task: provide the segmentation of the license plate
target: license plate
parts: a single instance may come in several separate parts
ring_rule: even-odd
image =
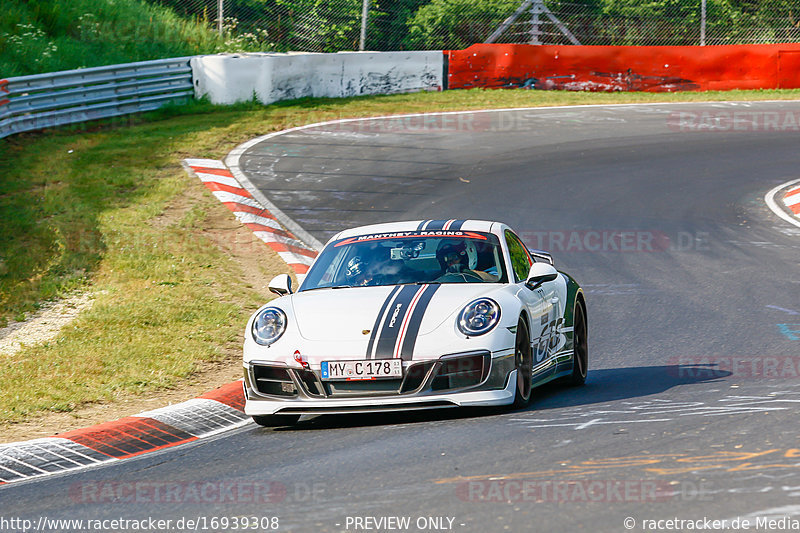
[[[343,361],[323,361],[321,364],[321,376],[323,380],[369,380],[385,378],[398,378],[402,377],[402,359],[387,359],[385,360]]]

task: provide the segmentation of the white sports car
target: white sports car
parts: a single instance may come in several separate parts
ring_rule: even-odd
[[[430,220],[392,223],[355,228],[336,234],[325,246],[295,293],[288,275],[280,275],[271,281],[269,289],[281,296],[258,310],[247,323],[244,346],[245,410],[258,424],[269,426],[293,424],[303,414],[332,414],[470,406],[527,405],[532,388],[557,379],[578,385],[585,383],[588,363],[586,308],[582,289],[569,275],[556,271],[549,253],[528,250],[516,234],[503,223],[472,220]]]

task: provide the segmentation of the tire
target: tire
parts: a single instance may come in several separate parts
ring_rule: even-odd
[[[260,426],[267,427],[290,426],[295,424],[299,419],[301,415],[264,415],[262,416],[252,416],[253,421]]]
[[[513,408],[521,408],[525,407],[530,403],[532,384],[532,351],[530,342],[530,338],[527,326],[524,320],[520,318],[517,325],[515,344],[515,368],[517,371],[517,378],[516,389]]]
[[[580,386],[585,383],[588,371],[588,335],[585,307],[579,299],[575,305],[573,331],[573,369],[572,374],[568,379],[567,383],[572,386]]]

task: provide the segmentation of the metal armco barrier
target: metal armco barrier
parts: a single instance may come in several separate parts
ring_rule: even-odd
[[[153,110],[167,103],[191,99],[194,95],[190,57],[178,58],[114,65],[11,78],[0,80],[0,138],[21,132]]]
[[[213,103],[226,104],[251,99],[256,93],[263,104],[304,96],[344,97],[359,94],[383,94],[421,90],[517,87],[546,90],[671,92],[689,90],[800,88],[800,44],[705,46],[569,46],[497,44],[476,44],[464,50],[338,54],[232,54],[186,57],[66,71],[0,80],[0,138],[21,132],[153,110],[167,103],[189,100],[197,95],[208,95]]]
[[[445,51],[448,65],[447,85],[449,89],[479,88],[507,88],[518,87],[543,90],[671,92],[690,90],[716,90],[800,88],[800,44],[759,45],[691,46],[547,46],[500,44],[476,44],[464,50]]]

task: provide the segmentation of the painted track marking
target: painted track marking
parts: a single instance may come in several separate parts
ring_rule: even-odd
[[[800,179],[790,181],[786,182],[772,189],[765,195],[764,199],[767,205],[777,216],[795,226],[800,227],[800,219],[790,216],[785,210],[780,207],[774,197],[781,191],[796,184],[800,183]],[[790,207],[788,203],[787,206],[800,216],[800,204],[794,204]],[[800,188],[788,190],[793,200],[796,191],[800,191]],[[786,194],[784,201],[790,196]],[[792,209],[793,207],[798,209]]]

